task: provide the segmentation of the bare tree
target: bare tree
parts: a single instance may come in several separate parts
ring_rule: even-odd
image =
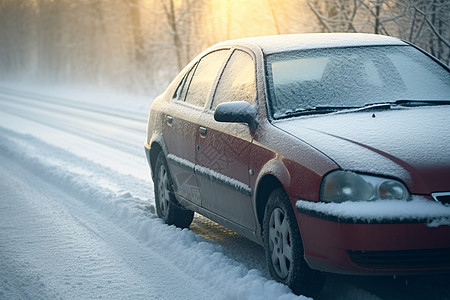
[[[280,27],[278,19],[276,12],[275,5],[272,0],[267,0],[269,5],[269,7],[273,20],[276,31],[277,34],[281,34]]]
[[[198,0],[46,0],[0,0],[0,79],[23,80],[55,84],[76,82],[119,89],[153,93],[159,92],[189,60],[207,46],[222,40],[256,35],[307,32],[315,31],[324,32],[367,32],[395,36],[417,44],[446,63],[450,64],[450,0],[305,0],[248,0],[244,4],[229,0],[218,1]]]
[[[309,0],[308,5],[315,15],[323,28],[322,32],[329,32],[356,31],[356,28],[354,26],[354,20],[357,14],[360,4],[357,0],[330,0],[326,1],[318,0]]]
[[[329,32],[372,32],[377,34],[392,35],[412,42],[417,44],[437,57],[449,65],[450,61],[450,0],[400,0],[396,1],[380,0],[327,0],[323,1],[315,0],[308,0],[308,5],[317,18],[322,27],[322,31]]]
[[[182,51],[183,53],[183,44],[180,36],[180,32],[178,15],[176,12],[175,7],[174,0],[160,0],[162,5],[167,22],[169,26],[169,31],[173,41],[173,44],[176,55],[177,67],[180,71],[183,66]]]
[[[139,0],[123,0],[125,1],[129,1],[129,6],[132,29],[135,47],[135,55],[137,63],[142,63],[145,59],[144,40],[142,32],[141,19],[141,13],[139,4]]]

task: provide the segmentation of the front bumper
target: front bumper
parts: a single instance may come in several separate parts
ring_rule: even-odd
[[[306,261],[311,268],[332,273],[368,275],[395,275],[450,272],[450,207],[424,200],[425,202],[405,202],[413,207],[410,212],[404,212],[403,204],[391,210],[388,217],[382,217],[382,213],[374,213],[376,206],[390,203],[383,203],[369,206],[365,212],[363,203],[357,204],[355,209],[339,210],[343,208],[337,204],[327,206],[326,204],[301,201],[297,202],[297,217],[303,241]],[[429,205],[430,209],[423,209]]]

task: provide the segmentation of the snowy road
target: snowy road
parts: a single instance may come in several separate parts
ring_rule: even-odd
[[[269,279],[261,247],[200,216],[196,216],[190,230],[183,230],[163,224],[154,214],[153,190],[143,149],[146,118],[150,103],[126,97],[61,91],[46,95],[0,87],[0,299],[90,299],[94,298],[123,299],[296,299],[288,288]],[[319,299],[450,299],[449,276],[442,276],[401,279],[379,279],[338,276],[332,276]]]

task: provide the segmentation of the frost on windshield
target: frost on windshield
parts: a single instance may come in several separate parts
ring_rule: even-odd
[[[450,100],[450,76],[447,70],[419,51],[410,46],[373,46],[371,47],[360,47],[332,49],[321,49],[273,54],[268,56],[268,71],[269,79],[270,107],[275,118],[285,117],[295,112],[322,107],[360,107],[371,103],[390,102],[398,100]]]

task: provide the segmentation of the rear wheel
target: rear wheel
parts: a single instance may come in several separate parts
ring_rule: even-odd
[[[310,269],[304,258],[304,251],[300,233],[295,216],[289,198],[283,189],[280,188],[273,191],[270,195],[265,210],[263,225],[263,231],[264,245],[267,263],[271,274],[274,279],[289,286],[295,293],[313,297],[319,294],[325,283],[326,277],[323,273]]]
[[[173,192],[173,183],[163,152],[160,152],[157,158],[155,167],[154,178],[153,177],[154,182],[155,200],[156,210],[158,217],[162,218],[167,225],[174,225],[178,227],[185,228],[189,227],[193,219],[194,212],[181,207],[178,203]]]

